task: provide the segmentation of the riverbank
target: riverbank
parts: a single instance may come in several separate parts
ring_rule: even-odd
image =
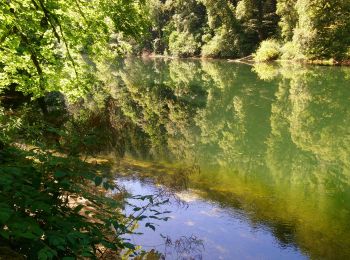
[[[284,62],[290,62],[298,64],[314,65],[325,66],[350,66],[350,60],[339,61],[333,60],[335,59],[321,60],[300,60],[295,59],[295,60],[278,59],[265,62],[256,62],[254,59],[253,54],[240,58],[214,58],[198,56],[184,57],[173,56],[169,55],[156,54],[150,53],[152,54],[141,54],[142,59],[143,58],[153,58],[170,59],[175,60],[173,59],[190,60],[222,60],[230,62],[235,62],[244,63],[250,65],[252,65],[257,63],[261,63]]]

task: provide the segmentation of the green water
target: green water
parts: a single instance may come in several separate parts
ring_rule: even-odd
[[[110,93],[128,125],[122,135],[122,140],[126,157],[121,164],[124,172],[140,180],[150,179],[177,192],[188,190],[197,194],[202,201],[215,204],[224,209],[242,212],[246,223],[251,227],[264,226],[277,242],[273,247],[294,249],[294,253],[284,258],[341,259],[350,259],[350,68],[305,66],[288,64],[261,65],[255,66],[219,61],[140,59],[123,60],[122,70],[114,74],[119,87],[111,87]],[[265,247],[260,255],[266,259],[275,258]],[[236,240],[233,235],[223,234],[226,238],[225,246]],[[215,259],[214,254],[209,252],[206,259]],[[247,252],[240,252],[240,258],[248,257]],[[220,231],[216,230],[215,234],[220,236]]]

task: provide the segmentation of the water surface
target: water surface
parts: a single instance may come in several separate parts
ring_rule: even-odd
[[[140,224],[143,236],[134,236],[134,240],[149,249],[153,246],[164,253],[168,249],[167,258],[174,259],[192,255],[164,247],[162,233],[174,240],[183,237],[197,238],[203,242],[193,249],[192,256],[197,258],[214,259],[350,259],[350,95],[350,69],[339,67],[307,67],[299,65],[260,65],[256,66],[218,61],[139,59],[130,59],[122,62],[122,69],[114,74],[117,87],[112,86],[109,93],[114,101],[113,116],[116,125],[124,125],[118,130],[119,154],[124,155],[116,167],[116,174],[124,176],[118,180],[132,192],[144,194],[155,192],[160,187],[167,189],[178,199],[188,202],[188,207],[181,207],[176,202],[166,206],[172,211],[170,221],[159,222],[156,231],[146,229]]]

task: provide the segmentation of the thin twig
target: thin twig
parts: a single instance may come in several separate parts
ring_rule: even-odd
[[[54,35],[58,41],[59,43],[60,41],[60,37],[56,30],[56,29],[52,21],[51,22],[51,18],[49,14],[49,13],[46,8],[43,7],[41,1],[39,1],[40,3],[40,5],[43,11],[46,18],[51,26],[52,30]],[[33,4],[36,8],[37,9],[39,9],[39,7],[35,1],[36,0],[31,0]]]
[[[85,16],[82,10],[78,1],[79,0],[75,0],[76,4],[78,8],[79,12],[87,24],[88,24],[88,21]]]

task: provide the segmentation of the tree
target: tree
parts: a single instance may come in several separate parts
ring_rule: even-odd
[[[51,90],[64,90],[67,94],[77,95],[79,91],[84,92],[91,86],[99,81],[97,72],[110,60],[114,57],[119,48],[117,33],[133,36],[137,36],[144,26],[143,17],[139,3],[131,0],[125,1],[110,1],[96,0],[83,3],[77,0],[60,1],[44,0],[2,1],[0,12],[0,49],[0,82],[1,88],[8,88],[14,86],[19,91],[38,97]]]
[[[237,5],[236,12],[237,18],[241,21],[243,26],[247,32],[245,33],[254,33],[255,39],[255,44],[275,35],[277,28],[278,17],[276,14],[276,0],[270,0],[266,1],[260,0],[240,0]]]
[[[278,0],[277,5],[276,14],[280,16],[279,26],[281,30],[281,36],[287,41],[293,40],[292,39],[293,35],[293,31],[295,28],[298,21],[298,14],[296,8],[296,4],[297,0]]]
[[[1,250],[14,251],[30,259],[55,259],[88,257],[94,258],[107,248],[118,254],[122,249],[135,250],[134,246],[119,236],[132,231],[133,225],[127,225],[128,218],[122,214],[120,202],[105,196],[105,191],[116,186],[108,176],[108,167],[92,165],[81,159],[81,148],[91,141],[86,135],[81,136],[81,132],[53,123],[49,120],[50,110],[47,102],[53,94],[60,96],[60,91],[65,93],[69,99],[76,99],[99,87],[106,87],[110,78],[105,76],[111,61],[122,52],[121,35],[135,37],[142,35],[145,25],[141,2],[129,0],[116,1],[94,0],[90,1],[70,0],[1,0],[0,9],[0,94],[4,95],[13,89],[40,101],[42,114],[34,102],[11,111],[0,108],[0,125],[2,130],[0,136],[0,238]],[[78,197],[83,197],[86,202],[79,202]],[[72,125],[76,123],[74,119],[70,118]],[[53,143],[50,136],[57,137]],[[93,212],[87,212],[90,205]],[[66,140],[65,146],[60,140]],[[72,149],[74,145],[80,149]]]
[[[202,51],[202,56],[215,57],[233,57],[242,56],[245,51],[244,50],[242,54],[242,29],[240,24],[235,16],[234,9],[235,11],[235,4],[225,0],[216,1],[208,0],[200,0],[205,6],[207,11],[208,21],[208,25],[210,30],[205,37],[206,42],[203,46]]]
[[[293,41],[306,56],[310,59],[325,59],[334,58],[337,60],[341,60],[349,57],[350,37],[350,19],[350,2],[346,0],[335,0],[337,1],[319,0],[315,1],[309,0],[299,0],[296,4],[296,8],[298,15],[298,22],[294,32]]]

